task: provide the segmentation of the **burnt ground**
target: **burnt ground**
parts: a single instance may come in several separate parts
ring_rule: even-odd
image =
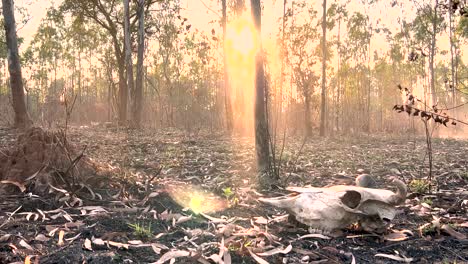
[[[385,235],[368,234],[350,228],[337,238],[316,234],[309,235],[306,229],[286,221],[285,212],[259,203],[257,199],[261,193],[271,196],[279,196],[287,192],[280,188],[264,192],[255,188],[256,178],[253,159],[254,155],[253,142],[250,138],[231,137],[211,132],[190,134],[175,130],[139,132],[94,126],[69,129],[68,140],[78,146],[87,146],[85,155],[112,172],[111,179],[102,179],[108,186],[82,183],[80,191],[57,187],[51,188],[48,194],[23,193],[3,196],[0,200],[0,263],[23,263],[29,259],[38,263],[150,263],[175,258],[175,263],[221,263],[219,255],[224,256],[224,263],[353,263],[388,263],[410,261],[417,263],[468,263],[468,192],[467,188],[468,176],[468,141],[434,139],[434,189],[429,195],[423,181],[413,181],[425,178],[428,172],[424,138],[409,136],[365,136],[349,139],[311,139],[304,143],[302,138],[289,137],[283,154],[284,164],[281,173],[282,186],[322,186],[336,184],[353,184],[354,176],[364,173],[373,175],[381,188],[389,187],[390,176],[394,175],[411,185],[411,191],[405,204],[398,208],[398,215]],[[17,135],[14,130],[0,129],[0,146],[12,146]]]

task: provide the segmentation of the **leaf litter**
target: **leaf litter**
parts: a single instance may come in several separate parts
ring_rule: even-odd
[[[464,262],[468,259],[466,247],[468,194],[466,189],[468,164],[463,156],[468,146],[467,141],[435,140],[435,175],[438,175],[437,187],[430,196],[412,192],[405,205],[399,207],[399,214],[385,235],[362,234],[350,227],[343,236],[332,238],[324,234],[309,234],[306,228],[288,220],[288,215],[276,209],[260,205],[257,200],[262,195],[273,196],[285,194],[281,189],[274,194],[255,191],[254,152],[252,140],[202,132],[192,134],[174,130],[157,132],[145,131],[108,131],[104,129],[88,130],[73,127],[68,136],[76,146],[87,146],[85,157],[110,174],[107,178],[97,173],[86,175],[101,184],[88,184],[84,182],[48,184],[49,194],[38,193],[27,183],[50,171],[41,165],[27,176],[25,184],[20,181],[2,183],[18,189],[19,193],[3,195],[0,204],[0,218],[5,220],[0,226],[0,247],[9,250],[0,250],[0,263],[24,263],[34,255],[43,263],[77,263],[93,259],[97,263],[109,263],[117,259],[139,263],[277,263],[376,263],[385,259],[397,262],[452,261]],[[286,153],[295,159],[286,157],[282,169],[282,180],[285,186],[321,186],[337,184],[353,184],[354,176],[364,173],[372,174],[382,187],[388,186],[390,174],[397,174],[408,183],[426,173],[423,162],[424,141],[415,139],[410,145],[405,139],[385,138],[378,140],[354,138],[346,140],[310,140],[299,153],[302,140],[287,142]]]

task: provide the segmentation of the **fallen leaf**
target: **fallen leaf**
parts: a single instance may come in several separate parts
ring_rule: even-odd
[[[12,234],[7,234],[0,236],[0,243],[2,243],[6,242],[10,239],[11,235]]]
[[[24,184],[14,181],[7,180],[3,180],[1,181],[0,182],[2,184],[10,184],[14,185],[19,188],[21,192],[25,192],[26,190],[26,188]]]
[[[179,250],[175,250],[165,253],[157,262],[151,263],[154,264],[162,264],[170,260],[182,257],[186,257],[191,255],[191,252],[187,251]]]
[[[216,233],[221,236],[228,237],[229,237],[236,231],[237,225],[231,223],[231,224],[224,225],[220,225],[218,226],[219,228]]]
[[[92,245],[91,240],[90,240],[87,238],[86,237],[84,244],[83,243],[83,248],[87,250],[92,251]]]
[[[123,248],[127,249],[129,248],[129,244],[127,244],[111,241],[107,241],[108,244],[115,247],[119,248]]]
[[[273,218],[271,221],[272,222],[276,222],[278,223],[283,222],[287,222],[288,220],[289,214],[284,214],[286,215],[281,215]]]
[[[224,264],[230,264],[232,263],[231,256],[228,250],[227,250],[223,252],[223,256]]]
[[[32,251],[34,251],[34,249],[26,242],[22,239],[19,243],[20,247],[21,245],[22,247]]]
[[[330,237],[320,234],[306,234],[308,235],[304,235],[298,238],[298,240],[301,240],[307,238],[314,238],[327,239],[327,240],[331,239]]]
[[[45,242],[50,240],[51,239],[42,234],[39,234],[33,239],[37,241]]]
[[[160,254],[161,254],[162,249],[153,244],[151,246],[154,252],[159,255]]]
[[[59,229],[58,227],[52,226],[46,226],[46,231],[50,232],[48,234],[49,237],[53,237],[55,235],[56,231],[60,230]]]
[[[283,248],[279,247],[262,253],[257,253],[258,256],[270,256],[278,254],[285,254],[289,253],[292,249],[292,245],[290,245],[285,248]]]
[[[405,263],[409,263],[413,261],[413,258],[411,258],[401,257],[397,255],[383,254],[376,254],[375,257],[381,257],[391,259],[397,261],[403,262]]]
[[[395,233],[391,233],[384,236],[384,239],[387,241],[403,241],[408,239],[409,238],[406,234],[398,232],[393,232]]]
[[[444,224],[443,226],[442,224],[441,230],[445,231],[448,234],[453,237],[454,237],[459,240],[463,240],[467,238],[467,236],[466,235],[459,232],[458,232],[448,225]]]
[[[208,215],[203,213],[198,213],[202,216],[214,223],[227,223],[228,221],[224,219],[212,217]]]
[[[165,235],[167,235],[167,233],[160,233],[156,235],[155,234],[155,239],[158,239]]]
[[[63,240],[65,232],[63,231],[65,230],[60,230],[59,232],[59,236],[57,245],[59,246],[63,246],[64,244],[64,240]]]
[[[177,219],[176,223],[178,224],[186,222],[192,219],[192,218],[191,214],[190,216],[182,216]]]
[[[82,221],[77,221],[73,222],[69,222],[64,224],[64,227],[69,229],[74,228],[78,228],[84,225],[84,222]]]
[[[262,224],[264,225],[268,224],[268,219],[267,219],[263,217],[254,217],[254,222],[258,224]]]
[[[254,259],[257,263],[262,264],[269,264],[269,263],[255,254],[249,249],[248,250],[250,254]]]
[[[65,239],[65,241],[69,242],[73,242],[75,240],[80,237],[81,233],[78,233],[78,234],[72,237],[68,238]]]
[[[105,244],[105,243],[102,239],[98,238],[92,238],[92,243],[99,246],[104,246]]]

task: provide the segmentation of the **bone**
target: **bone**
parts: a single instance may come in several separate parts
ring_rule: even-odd
[[[363,230],[367,231],[380,233],[385,231],[390,221],[394,219],[396,212],[395,206],[404,202],[406,198],[406,186],[402,181],[394,179],[393,182],[397,188],[396,192],[384,189],[364,188],[366,187],[339,185],[324,188],[308,187],[289,187],[288,190],[298,193],[297,195],[291,195],[275,198],[259,198],[261,202],[280,208],[283,208],[296,218],[297,221],[310,227],[310,229],[319,229],[326,233],[338,231],[346,228],[357,222]]]
[[[391,203],[394,205],[399,205],[404,203],[406,199],[407,195],[407,188],[406,184],[402,182],[402,181],[395,178],[391,181],[394,183],[397,188],[397,190],[394,196],[391,197]]]
[[[376,188],[377,186],[376,182],[372,176],[368,174],[361,174],[356,177],[356,186],[368,188]]]

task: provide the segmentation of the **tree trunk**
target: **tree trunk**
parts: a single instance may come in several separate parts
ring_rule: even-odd
[[[435,0],[435,5],[433,11],[432,24],[432,28],[431,45],[429,57],[430,77],[430,88],[431,92],[432,104],[434,107],[437,103],[437,95],[435,89],[435,72],[434,68],[435,58],[436,38],[437,30],[437,14],[438,0]]]
[[[132,54],[132,49],[130,37],[130,29],[129,6],[129,0],[123,0],[124,6],[124,47],[125,55],[126,77],[126,81],[127,87],[126,87],[130,92],[132,100],[133,99],[135,98],[134,89],[133,67]]]
[[[230,87],[227,56],[226,41],[227,16],[227,5],[226,0],[222,0],[222,15],[223,37],[223,43],[224,49],[223,47],[224,57],[224,77],[225,99],[225,103],[226,121],[227,131],[232,134],[233,128],[233,116],[231,100]]]
[[[2,0],[5,32],[6,32],[6,39],[8,51],[8,68],[10,76],[10,81],[12,92],[12,103],[15,116],[14,119],[14,126],[17,128],[26,128],[32,126],[32,122],[29,116],[26,108],[21,69],[17,40],[15,19],[14,14],[14,5],[13,0]]]
[[[312,132],[311,113],[311,92],[307,89],[310,89],[310,87],[304,87],[305,91],[305,114],[304,114],[306,130],[306,136],[307,138],[311,137],[313,133]]]
[[[255,92],[256,96],[255,101],[255,110],[254,114],[255,118],[255,140],[257,159],[257,169],[263,176],[261,179],[260,184],[264,186],[272,184],[272,180],[278,180],[269,178],[275,175],[268,175],[270,165],[269,154],[269,135],[267,121],[265,94],[266,94],[265,87],[265,80],[261,39],[261,7],[260,0],[251,0],[251,5],[252,13],[257,31],[260,46],[255,58],[255,66],[256,70],[255,81]]]
[[[367,78],[368,78],[367,83],[367,106],[366,104],[367,110],[366,109],[367,114],[365,127],[365,132],[368,133],[370,132],[371,118],[371,91],[371,69],[370,65],[371,55],[371,37],[369,37],[368,44],[367,64],[367,69],[368,73]]]
[[[321,99],[321,103],[320,124],[320,136],[325,136],[326,132],[326,97],[326,42],[326,0],[323,0],[323,6],[322,29],[322,34],[323,32],[322,39],[322,70]]]
[[[141,124],[141,120],[143,99],[143,91],[144,75],[143,66],[145,46],[145,42],[144,19],[145,21],[144,6],[145,0],[139,0],[138,7],[138,43],[137,66],[137,71],[135,92],[133,106],[133,124],[135,128],[139,128]]]
[[[340,40],[341,34],[341,16],[338,21],[338,26],[337,47],[338,60],[337,71],[337,103],[336,107],[337,107],[336,111],[337,113],[335,117],[336,118],[335,123],[337,131],[341,131],[340,126],[340,117],[342,117],[342,113],[341,96],[342,91],[341,90],[341,38]]]
[[[453,10],[452,5],[452,0],[449,0],[449,13],[448,11],[449,17],[449,34],[450,42],[451,64],[451,83],[452,93],[452,99],[453,117],[457,118],[456,111],[456,94],[457,80],[455,72],[456,72],[454,55],[455,57],[455,50],[454,52],[455,46],[453,36],[452,14]]]

